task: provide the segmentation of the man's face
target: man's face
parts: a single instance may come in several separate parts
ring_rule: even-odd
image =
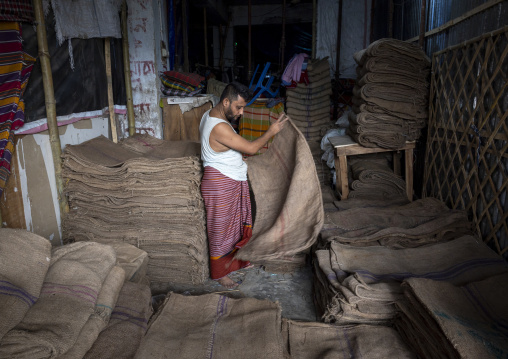
[[[225,111],[225,115],[228,121],[233,122],[231,121],[238,120],[243,114],[243,110],[246,105],[246,101],[240,96],[239,95],[235,101],[229,101],[228,99],[229,106],[226,106]]]

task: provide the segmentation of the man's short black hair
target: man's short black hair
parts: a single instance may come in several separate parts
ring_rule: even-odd
[[[229,99],[231,103],[232,102],[237,100],[239,95],[247,102],[249,102],[252,96],[252,93],[247,86],[237,82],[232,82],[226,86],[220,98],[221,104],[225,98]]]

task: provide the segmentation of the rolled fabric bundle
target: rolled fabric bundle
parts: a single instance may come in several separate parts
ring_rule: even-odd
[[[373,131],[357,133],[352,131],[350,126],[345,132],[351,137],[358,143],[365,147],[369,147],[374,148],[379,147],[391,149],[397,149],[403,147],[407,139],[400,133],[395,132],[391,131]]]
[[[92,346],[101,332],[107,325],[110,319],[113,308],[117,302],[119,294],[125,280],[125,272],[121,267],[117,265],[110,272],[106,278],[98,295],[94,313],[90,315],[89,319],[85,324],[80,333],[74,345],[64,354],[58,357],[60,359],[66,359],[82,358]]]
[[[85,355],[83,359],[92,359],[99,358],[104,359],[133,358],[135,355],[146,332],[148,321],[152,313],[150,288],[146,285],[126,281],[121,290],[116,304],[112,312],[110,321],[107,326],[99,335],[92,347]]]
[[[46,275],[39,299],[29,310],[21,322],[4,336],[0,342],[0,357],[11,358],[55,358],[67,352],[75,343],[83,327],[95,310],[98,294],[105,279],[115,264],[116,260],[114,249],[109,246],[91,242],[79,242],[57,248],[53,251],[50,266]]]
[[[20,322],[28,311],[39,298],[44,279],[50,265],[51,249],[51,244],[47,239],[26,230],[1,228],[0,235],[0,339]]]
[[[428,92],[430,85],[428,81],[424,78],[420,79],[419,78],[415,79],[407,76],[396,73],[386,73],[372,72],[368,72],[358,80],[357,84],[361,87],[367,84],[375,83],[378,84],[383,84],[386,86],[397,84],[407,86],[421,92]]]

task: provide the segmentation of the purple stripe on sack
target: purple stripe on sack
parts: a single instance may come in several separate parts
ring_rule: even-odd
[[[117,306],[114,307],[116,308],[120,308],[125,309],[129,311],[136,312],[134,313],[142,314],[142,311],[137,311],[133,309],[128,307],[122,306],[117,305]]]
[[[30,294],[21,288],[11,283],[11,282],[0,280],[0,289],[11,292],[10,296],[11,295],[15,295],[27,301],[29,305],[33,305],[36,301],[38,298]],[[13,293],[18,293],[16,294],[11,294]]]
[[[209,353],[210,351],[209,359],[212,359],[213,355],[213,350],[215,339],[216,331],[219,319],[226,313],[227,307],[227,303],[229,298],[221,295],[219,298],[218,305],[217,303],[216,317],[214,322],[212,336],[211,340],[209,344]]]
[[[466,261],[455,265],[442,271],[434,272],[430,272],[422,274],[417,274],[406,272],[383,274],[375,274],[366,270],[360,270],[354,271],[364,277],[378,281],[390,279],[398,281],[402,281],[407,278],[424,278],[442,281],[451,279],[465,272],[482,267],[486,267],[496,265],[501,265],[506,266],[506,261],[501,258],[499,259],[475,259]]]
[[[49,282],[45,282],[44,285],[45,286],[53,286],[69,288],[73,287],[77,287],[85,289],[97,295],[98,293],[97,291],[87,286],[81,285],[71,285],[61,284]]]
[[[133,317],[127,313],[117,311],[113,311],[111,315],[111,319],[115,319],[120,320],[125,322],[126,321],[143,329],[146,330],[147,326],[147,320],[144,318]]]
[[[55,290],[53,291],[44,291],[45,296],[46,295],[53,294],[62,294],[64,295],[73,297],[78,298],[91,303],[94,305],[95,305],[96,301],[89,299],[79,295],[80,294],[75,294],[61,291],[57,291]]]
[[[69,285],[70,286],[65,285],[53,284],[44,283],[42,288],[41,293],[47,294],[54,293],[68,294],[73,295],[79,297],[83,297],[84,300],[86,296],[89,297],[91,301],[95,304],[97,300],[97,292],[88,287],[79,285],[75,286]],[[79,290],[71,288],[76,287],[85,289],[88,291]],[[56,290],[61,290],[58,292],[54,291]]]
[[[348,336],[347,332],[347,328],[343,328],[343,335],[346,341],[348,349],[349,354],[349,358],[355,358],[355,353],[351,345],[351,343]],[[359,352],[361,358],[361,352]]]

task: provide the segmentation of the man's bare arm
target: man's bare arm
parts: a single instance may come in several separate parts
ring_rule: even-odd
[[[262,136],[252,141],[252,142],[245,139],[239,135],[229,126],[227,124],[221,123],[215,126],[211,133],[211,138],[221,144],[227,147],[238,151],[244,153],[252,155],[259,151],[268,141],[272,137],[276,134],[281,131],[289,117],[287,117],[283,112],[279,117]]]

